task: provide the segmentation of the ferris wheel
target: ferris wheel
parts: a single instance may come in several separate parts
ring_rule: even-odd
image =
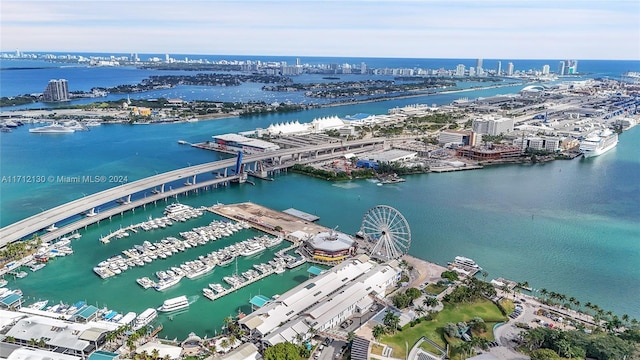
[[[360,232],[365,241],[365,249],[370,256],[386,260],[397,259],[408,253],[411,241],[411,232],[407,221],[399,211],[392,207],[384,205],[378,205],[368,210],[363,219]]]

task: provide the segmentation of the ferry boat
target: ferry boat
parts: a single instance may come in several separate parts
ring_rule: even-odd
[[[187,298],[185,295],[170,299],[164,301],[163,305],[158,308],[157,310],[163,312],[170,312],[175,311],[189,307],[189,303]]]
[[[478,265],[472,259],[461,256],[456,256],[453,263],[450,263],[455,266],[460,266],[464,268],[466,268],[478,270],[482,270],[482,268]]]
[[[587,158],[600,155],[614,148],[618,142],[618,134],[609,129],[606,129],[589,134],[584,140],[583,139],[580,143],[579,151]]]
[[[29,129],[30,134],[31,133],[42,133],[57,134],[74,133],[75,129],[69,128],[57,123],[53,123],[53,124],[41,127],[33,128]]]
[[[154,320],[158,315],[157,310],[152,308],[148,308],[140,314],[136,319],[132,327],[134,331],[138,330],[146,326]]]

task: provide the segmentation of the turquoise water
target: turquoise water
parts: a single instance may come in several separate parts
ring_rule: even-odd
[[[640,131],[638,127],[621,135],[619,146],[600,157],[533,165],[498,166],[474,171],[410,176],[405,183],[381,187],[370,181],[355,181],[335,184],[294,174],[281,175],[272,182],[257,181],[255,187],[247,184],[203,193],[179,200],[194,205],[251,201],[279,210],[293,207],[320,216],[320,224],[348,233],[357,231],[366,211],[375,205],[386,204],[395,207],[405,215],[412,229],[411,254],[441,264],[460,254],[473,258],[489,272],[489,277],[501,276],[518,281],[527,281],[536,289],[544,288],[598,304],[603,308],[640,318],[640,216]],[[123,312],[159,306],[164,299],[185,294],[194,302],[186,313],[158,319],[166,326],[161,336],[184,338],[189,331],[212,335],[219,329],[225,316],[248,310],[248,297],[259,293],[269,296],[283,292],[306,279],[306,267],[272,277],[212,303],[200,295],[200,289],[210,282],[217,282],[234,268],[218,268],[210,275],[194,281],[187,280],[163,293],[140,288],[134,280],[229,243],[242,240],[257,234],[248,230],[226,239],[126,273],[103,281],[90,271],[98,262],[138,243],[176,234],[185,226],[200,226],[212,220],[212,215],[164,230],[138,234],[102,246],[98,241],[99,237],[119,228],[161,214],[165,204],[160,203],[155,207],[147,207],[89,228],[73,245],[76,254],[58,259],[42,270],[10,284],[21,288],[27,296],[67,302],[82,300]],[[202,142],[215,134],[265,127],[271,122],[299,119],[306,122],[318,116],[385,112],[389,108],[419,101],[410,99],[315,110],[303,113],[157,126],[101,126],[89,132],[60,136],[40,136],[28,133],[25,126],[7,134],[0,134],[0,171],[3,176],[22,175],[121,175],[133,180],[171,169],[218,159],[218,154],[176,144],[178,139]],[[1,183],[0,188],[0,224],[5,225],[72,199],[106,188],[110,184],[29,184]],[[423,103],[443,103],[451,100],[441,95],[423,98]],[[241,258],[237,267],[242,271],[250,267],[250,261]],[[254,261],[267,261],[273,252],[266,252]],[[464,96],[487,96],[482,92],[472,92]]]

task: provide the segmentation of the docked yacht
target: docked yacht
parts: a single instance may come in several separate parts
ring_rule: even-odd
[[[41,133],[58,134],[73,133],[75,130],[71,128],[66,127],[60,124],[54,122],[50,125],[34,128],[29,129],[30,134],[31,133]]]
[[[168,312],[175,311],[189,307],[189,303],[187,298],[185,295],[170,299],[164,301],[163,305],[158,308],[157,310],[163,312]]]
[[[461,256],[456,256],[452,265],[461,267],[466,268],[478,270],[482,270],[482,268],[477,264],[476,264],[474,260]]]
[[[142,328],[146,326],[154,320],[158,315],[156,309],[150,308],[148,308],[137,317],[132,327],[133,330],[135,331]]]
[[[178,203],[172,203],[165,208],[164,214],[167,215],[173,215],[184,212],[188,210],[194,209],[190,206]]]
[[[307,260],[303,257],[302,256],[295,258],[287,263],[286,266],[287,268],[292,269],[305,263],[306,261]]]
[[[216,296],[213,290],[212,290],[208,288],[204,288],[202,289],[203,293],[203,297],[204,296],[211,300],[215,300]]]
[[[251,256],[256,254],[266,249],[266,247],[260,243],[258,242],[248,242],[244,251],[243,249],[240,253],[240,255],[245,256]]]
[[[159,280],[154,288],[154,289],[158,291],[162,291],[179,283],[179,282],[182,278],[182,276],[176,276],[167,278]]]

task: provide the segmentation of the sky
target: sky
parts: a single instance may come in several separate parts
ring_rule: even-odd
[[[640,0],[529,0],[497,1],[429,0],[396,1],[332,0],[321,1],[305,0],[272,1],[268,0],[167,1],[163,0],[84,0],[66,1],[0,0],[0,51],[33,51],[197,54],[423,58],[598,59],[640,60]]]

